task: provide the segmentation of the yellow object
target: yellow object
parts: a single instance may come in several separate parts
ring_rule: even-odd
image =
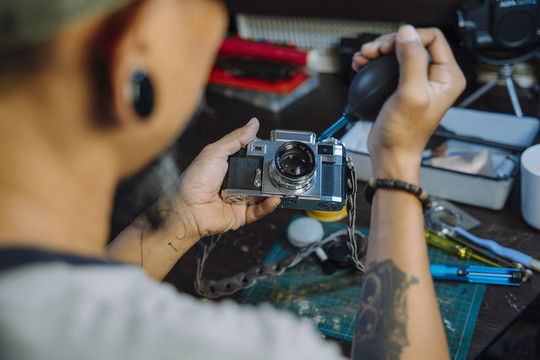
[[[473,259],[484,263],[489,266],[496,267],[502,267],[502,265],[492,261],[481,255],[477,254],[471,249],[467,247],[461,245],[451,240],[444,237],[438,235],[428,230],[425,230],[425,236],[427,243],[431,245],[439,248],[446,251],[454,254],[464,259]]]
[[[320,211],[310,210],[305,212],[308,216],[320,221],[325,222],[332,222],[340,220],[346,217],[347,217],[347,208],[345,205],[341,210],[337,211]]]

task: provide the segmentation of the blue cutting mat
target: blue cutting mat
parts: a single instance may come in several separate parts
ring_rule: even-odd
[[[309,257],[303,262],[280,277],[267,279],[244,291],[238,299],[238,303],[249,304],[270,303],[279,308],[287,309],[301,317],[310,319],[322,334],[351,342],[354,331],[354,322],[362,285],[362,275],[349,271],[341,270],[331,275],[323,274],[320,266],[315,259]],[[455,282],[435,282],[435,289],[447,337],[452,359],[465,360],[486,285]],[[445,264],[478,265],[475,261],[465,261],[447,254],[437,248],[429,247],[429,257],[431,263]],[[276,262],[295,251],[283,235],[263,262]],[[326,235],[346,227],[342,224],[330,223],[323,223]],[[359,229],[366,234],[368,229]]]

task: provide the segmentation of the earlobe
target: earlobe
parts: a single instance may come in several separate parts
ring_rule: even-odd
[[[147,37],[139,35],[146,33],[138,28],[144,24],[145,17],[141,15],[150,2],[146,1],[141,1],[114,15],[107,23],[103,31],[103,47],[107,62],[113,114],[116,123],[120,125],[127,125],[149,120],[155,112],[155,91],[156,87],[147,65],[149,63]]]
[[[150,116],[154,107],[154,88],[149,76],[144,68],[140,66],[139,67],[135,67],[130,71],[129,78],[124,85],[123,94],[124,101],[131,105],[138,116],[141,120],[144,120]]]

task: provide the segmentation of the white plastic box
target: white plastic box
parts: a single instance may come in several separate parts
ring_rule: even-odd
[[[503,208],[519,169],[519,154],[513,154],[509,151],[452,140],[447,140],[447,154],[461,154],[454,156],[466,158],[471,153],[471,158],[478,159],[480,154],[485,155],[487,162],[483,169],[476,173],[464,171],[459,171],[447,165],[435,166],[429,164],[434,158],[423,160],[420,172],[420,184],[428,193],[437,197],[495,210],[499,210]],[[443,118],[441,125],[459,135],[470,136],[499,143],[524,147],[532,145],[538,134],[540,127],[540,122],[537,118],[527,117],[519,118],[513,115],[486,112],[460,108],[451,108]],[[372,169],[367,147],[367,136],[371,127],[371,122],[359,121],[350,128],[342,138],[348,155],[352,158],[359,180],[366,181],[372,176]]]

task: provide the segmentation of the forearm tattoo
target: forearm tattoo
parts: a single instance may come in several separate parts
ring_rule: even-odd
[[[160,214],[160,221],[157,227],[152,222],[149,218],[143,226],[140,233],[140,267],[144,267],[143,242],[146,233],[154,231],[162,231],[171,221],[175,222],[175,229],[170,232],[165,232],[163,239],[172,250],[178,253],[178,250],[173,243],[176,241],[180,241],[186,238],[187,232],[186,226],[179,217],[179,215],[177,211],[170,209],[163,209],[155,211]],[[174,214],[174,220],[172,218]]]
[[[358,313],[356,319],[353,350],[354,359],[399,359],[402,349],[409,344],[406,330],[408,317],[407,308],[407,291],[410,286],[419,282],[414,276],[408,281],[406,274],[396,267],[392,260],[387,260],[382,262],[371,264],[368,271],[363,275],[363,285]]]

